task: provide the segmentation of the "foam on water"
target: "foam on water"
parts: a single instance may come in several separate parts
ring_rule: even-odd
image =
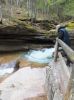
[[[52,59],[52,53],[54,52],[54,48],[50,48],[48,49],[36,50],[32,50],[27,53],[24,52],[24,53],[19,56],[24,59],[25,58],[29,61],[30,61],[38,63],[49,63]],[[13,61],[3,64],[0,65],[0,75],[3,75],[12,73],[14,70],[14,68],[16,64],[16,60],[14,61]]]
[[[14,70],[14,68],[5,68],[7,69],[2,69],[4,70],[0,69],[0,76],[4,76],[3,75],[12,73]]]
[[[7,74],[9,74],[13,72],[14,70],[15,65],[16,67],[16,60],[14,61],[12,61],[8,63],[2,64],[0,66],[0,76]]]
[[[33,50],[29,52],[27,52],[29,53],[24,56],[30,61],[36,62],[39,63],[50,63],[48,62],[52,60],[52,55],[54,51],[54,48],[50,48],[48,49],[36,50],[37,51]]]

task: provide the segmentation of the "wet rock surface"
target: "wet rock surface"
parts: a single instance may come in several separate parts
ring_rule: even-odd
[[[0,96],[1,99],[4,100],[10,100],[8,99],[12,100],[16,100],[17,98],[18,97],[19,97],[18,100],[28,100],[26,99],[31,100],[38,100],[36,99],[41,100],[47,100],[45,89],[45,79],[46,75],[45,72],[46,74],[46,69],[44,68],[32,68],[32,69],[29,67],[25,68],[23,68],[19,70],[4,81],[2,81],[4,82],[0,84],[0,89],[2,92]]]

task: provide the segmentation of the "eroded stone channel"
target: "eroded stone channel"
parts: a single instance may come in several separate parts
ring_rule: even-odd
[[[51,62],[52,56],[51,57],[52,53],[55,50],[52,48],[49,49],[45,48],[47,49],[35,50],[31,50],[27,52],[22,52],[6,54],[1,54],[0,57],[0,82],[1,82],[0,86],[0,90],[3,91],[1,95],[0,94],[0,98],[2,98],[2,100],[9,100],[10,97],[10,100],[14,100],[17,99],[17,93],[19,97],[19,100],[27,100],[25,99],[32,100],[47,100],[45,85],[46,77],[46,67],[49,62],[50,60]],[[11,96],[12,92],[14,93],[14,94],[11,99]],[[5,87],[7,88],[4,88]]]

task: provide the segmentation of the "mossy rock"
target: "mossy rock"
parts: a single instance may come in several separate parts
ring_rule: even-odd
[[[69,22],[67,25],[67,28],[70,29],[74,29],[74,20],[73,22]]]
[[[47,37],[51,37],[49,38],[53,37],[56,37],[57,35],[56,30],[54,29],[51,30],[45,33],[46,38]]]

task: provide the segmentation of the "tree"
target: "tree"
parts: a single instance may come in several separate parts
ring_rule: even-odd
[[[0,1],[0,23],[2,24],[3,17],[2,12],[2,1]]]

